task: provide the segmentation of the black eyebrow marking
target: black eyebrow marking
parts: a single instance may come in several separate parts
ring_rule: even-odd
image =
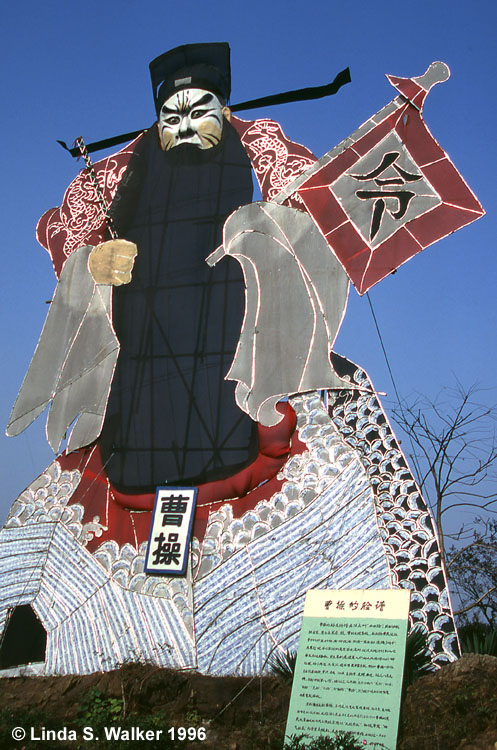
[[[198,101],[193,103],[189,101],[184,102],[184,93],[183,96],[183,101],[176,106],[173,110],[164,103],[161,108],[161,114],[170,114],[177,115],[182,114],[189,112],[198,107],[213,101],[214,97],[211,93],[207,92]]]
[[[200,100],[194,103],[193,107],[195,107],[200,106],[209,102],[213,99],[213,95],[209,93],[206,93]]]

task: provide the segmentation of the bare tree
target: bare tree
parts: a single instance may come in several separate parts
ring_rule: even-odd
[[[473,540],[469,543],[460,548],[453,544],[449,551],[448,571],[461,605],[457,613],[460,617],[461,621],[465,623],[469,621],[468,613],[480,615],[478,619],[497,629],[497,520],[488,518],[486,519],[478,518],[479,528],[473,531]]]
[[[475,385],[465,391],[459,383],[453,388],[444,388],[433,401],[421,396],[409,401],[404,401],[392,408],[394,421],[407,438],[403,445],[404,451],[409,458],[424,496],[432,508],[439,538],[443,563],[462,605],[456,614],[461,615],[477,608],[490,623],[497,617],[497,522],[492,520],[497,513],[497,407],[480,403],[476,397],[483,392]],[[470,519],[461,521],[461,515]]]

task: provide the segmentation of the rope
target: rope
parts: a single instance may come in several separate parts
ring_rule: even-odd
[[[378,324],[369,294],[369,293],[366,294],[381,346],[390,376],[404,425],[404,428],[398,420],[396,421],[407,436],[411,447],[411,453],[409,458],[412,460],[417,476],[417,480],[421,488],[421,479],[422,475],[416,452],[413,438],[408,428],[409,422],[408,417],[405,412],[394,378]]]
[[[401,410],[402,410],[402,405],[400,397],[395,381],[387,354],[382,337],[374,311],[372,303],[368,292],[366,295],[370,308],[380,343],[386,363],[387,367],[393,386],[398,403]]]
[[[116,239],[118,235],[111,217],[109,213],[109,207],[105,198],[101,187],[96,176],[86,145],[82,137],[76,139],[75,143],[85,163],[89,175],[96,192],[102,211],[107,223],[108,229],[112,239]]]

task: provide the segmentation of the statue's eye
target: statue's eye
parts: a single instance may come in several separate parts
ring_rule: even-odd
[[[165,117],[165,122],[169,125],[175,125],[179,124],[180,120],[180,117],[176,115],[172,115],[166,118]]]
[[[196,109],[191,112],[191,118],[193,119],[197,119],[201,117],[206,114],[206,110],[200,109]]]

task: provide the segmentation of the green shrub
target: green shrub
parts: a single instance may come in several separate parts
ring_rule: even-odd
[[[111,725],[117,722],[123,714],[123,700],[119,698],[113,698],[106,696],[97,688],[93,687],[88,692],[84,699],[79,705],[77,715],[75,722],[77,726],[90,726],[96,728]]]
[[[459,637],[462,653],[487,654],[485,655],[497,656],[497,631],[489,625],[476,621],[459,628]]]
[[[285,744],[283,750],[364,750],[364,746],[363,742],[359,740],[350,732],[335,731],[332,736],[322,736],[311,740],[306,739],[305,735],[293,735]],[[381,750],[385,747],[380,744],[368,745],[371,750]]]
[[[407,636],[405,658],[403,682],[403,696],[409,685],[413,683],[417,678],[434,670],[429,649],[427,643],[427,634],[422,629],[420,625],[415,625]]]
[[[268,663],[272,674],[282,680],[285,684],[292,685],[293,681],[297,656],[297,651],[285,651],[283,652],[278,650],[273,652],[269,658]]]

